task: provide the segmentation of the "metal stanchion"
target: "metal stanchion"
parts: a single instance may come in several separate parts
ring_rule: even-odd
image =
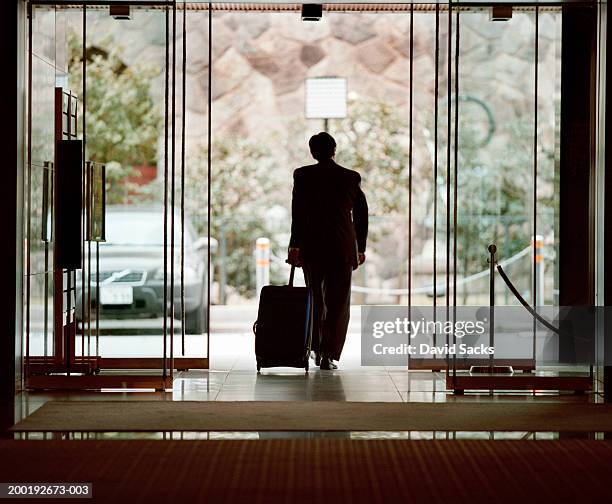
[[[489,298],[489,344],[490,348],[495,348],[495,275],[497,264],[497,248],[495,244],[490,244],[487,249],[489,253]],[[489,362],[488,366],[473,366],[469,369],[471,373],[480,373],[503,374],[513,373],[513,366],[495,366],[495,360],[494,353],[489,354]]]
[[[491,244],[488,248],[490,255],[489,261],[490,275],[489,287],[490,293],[489,320],[489,344],[490,348],[494,348],[495,322],[495,268],[497,260],[496,255],[497,249],[495,244]],[[489,357],[489,371],[493,372],[495,364],[494,359],[494,355],[492,352]]]

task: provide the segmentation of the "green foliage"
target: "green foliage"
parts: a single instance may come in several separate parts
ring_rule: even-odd
[[[137,187],[128,180],[134,173],[133,166],[144,165],[154,165],[156,161],[157,143],[161,133],[161,113],[151,95],[152,80],[159,74],[159,69],[144,65],[125,66],[121,59],[122,48],[114,43],[112,38],[107,38],[97,47],[87,46],[86,51],[86,119],[87,149],[89,160],[107,163],[107,203],[124,203],[128,192]],[[69,68],[71,89],[78,94],[83,92],[83,63],[82,40],[73,33],[69,38]]]
[[[211,235],[219,240],[225,239],[227,251],[225,261],[227,284],[243,295],[253,295],[255,288],[255,275],[253,263],[253,252],[256,239],[260,237],[273,237],[276,231],[274,223],[267,219],[267,212],[276,205],[284,203],[288,199],[291,171],[283,172],[274,161],[271,151],[260,143],[231,138],[214,141],[212,148],[211,225]],[[198,232],[203,235],[207,233],[207,149],[203,148],[187,160],[185,178],[186,211],[192,218]]]
[[[505,258],[511,256],[530,245],[532,228],[533,182],[533,122],[525,119],[526,111],[514,110],[514,119],[499,126],[490,143],[484,143],[482,108],[462,105],[459,124],[457,253],[460,273],[470,274],[485,269],[487,257],[486,246],[496,242]],[[369,101],[349,102],[348,118],[333,124],[332,132],[338,143],[338,163],[361,172],[372,216],[382,218],[371,226],[370,240],[371,250],[384,251],[384,267],[380,266],[377,273],[386,278],[399,277],[399,285],[404,285],[402,278],[407,255],[407,211],[409,159],[409,123],[390,104]],[[433,117],[426,116],[417,110],[414,115],[413,142],[413,251],[420,251],[427,236],[426,227],[432,228],[433,214]],[[554,212],[554,152],[542,151],[540,155],[538,210],[538,229],[552,229]],[[446,238],[446,128],[440,119],[438,144],[438,243],[444,243]],[[430,153],[422,147],[429,144]]]
[[[469,114],[460,121],[459,132],[458,217],[458,239],[457,252],[460,270],[469,274],[485,269],[487,265],[486,246],[491,243],[496,243],[502,257],[507,258],[529,246],[531,242],[533,197],[533,125],[517,112],[514,119],[501,126],[498,134],[502,135],[497,143],[495,136],[491,144],[483,146],[478,141],[479,135],[473,119]],[[552,188],[554,181],[554,166],[549,158],[545,163],[541,162],[538,178],[539,191],[548,192],[548,196],[538,196],[538,225],[540,232],[553,229],[554,201]]]
[[[408,245],[407,241],[409,169],[408,124],[392,105],[385,102],[359,99],[348,102],[348,114],[346,118],[334,123],[331,133],[337,140],[337,160],[339,164],[358,171],[362,177],[362,186],[367,198],[370,213],[369,250],[378,254],[384,249],[384,260],[377,268],[377,274],[383,278],[397,278],[399,286],[403,286]],[[413,184],[417,175],[426,171],[414,169],[413,174]]]
[[[339,164],[359,171],[367,185],[371,215],[385,216],[405,212],[408,181],[408,150],[406,146],[407,130],[405,122],[398,116],[396,109],[386,102],[350,101],[348,117],[340,121],[333,131],[337,141],[337,160]]]

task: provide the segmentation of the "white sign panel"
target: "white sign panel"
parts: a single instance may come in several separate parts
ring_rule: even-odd
[[[116,285],[112,285],[104,286],[100,286],[100,305],[131,305],[133,302],[133,290],[132,286],[126,285]]]
[[[306,93],[306,111],[305,116],[309,119],[322,119],[343,118],[347,116],[347,82],[346,78],[338,77],[319,77],[306,79],[305,87]]]

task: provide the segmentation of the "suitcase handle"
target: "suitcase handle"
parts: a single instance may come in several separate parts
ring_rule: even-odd
[[[289,279],[288,286],[293,286],[295,270],[295,266],[293,265],[292,264]]]

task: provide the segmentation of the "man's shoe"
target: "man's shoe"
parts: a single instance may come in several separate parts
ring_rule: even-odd
[[[325,356],[321,359],[320,369],[323,370],[334,370],[338,369],[338,367],[336,363],[331,359]]]
[[[311,352],[311,358],[313,358],[316,366],[320,366],[321,362],[321,354],[318,352]]]

